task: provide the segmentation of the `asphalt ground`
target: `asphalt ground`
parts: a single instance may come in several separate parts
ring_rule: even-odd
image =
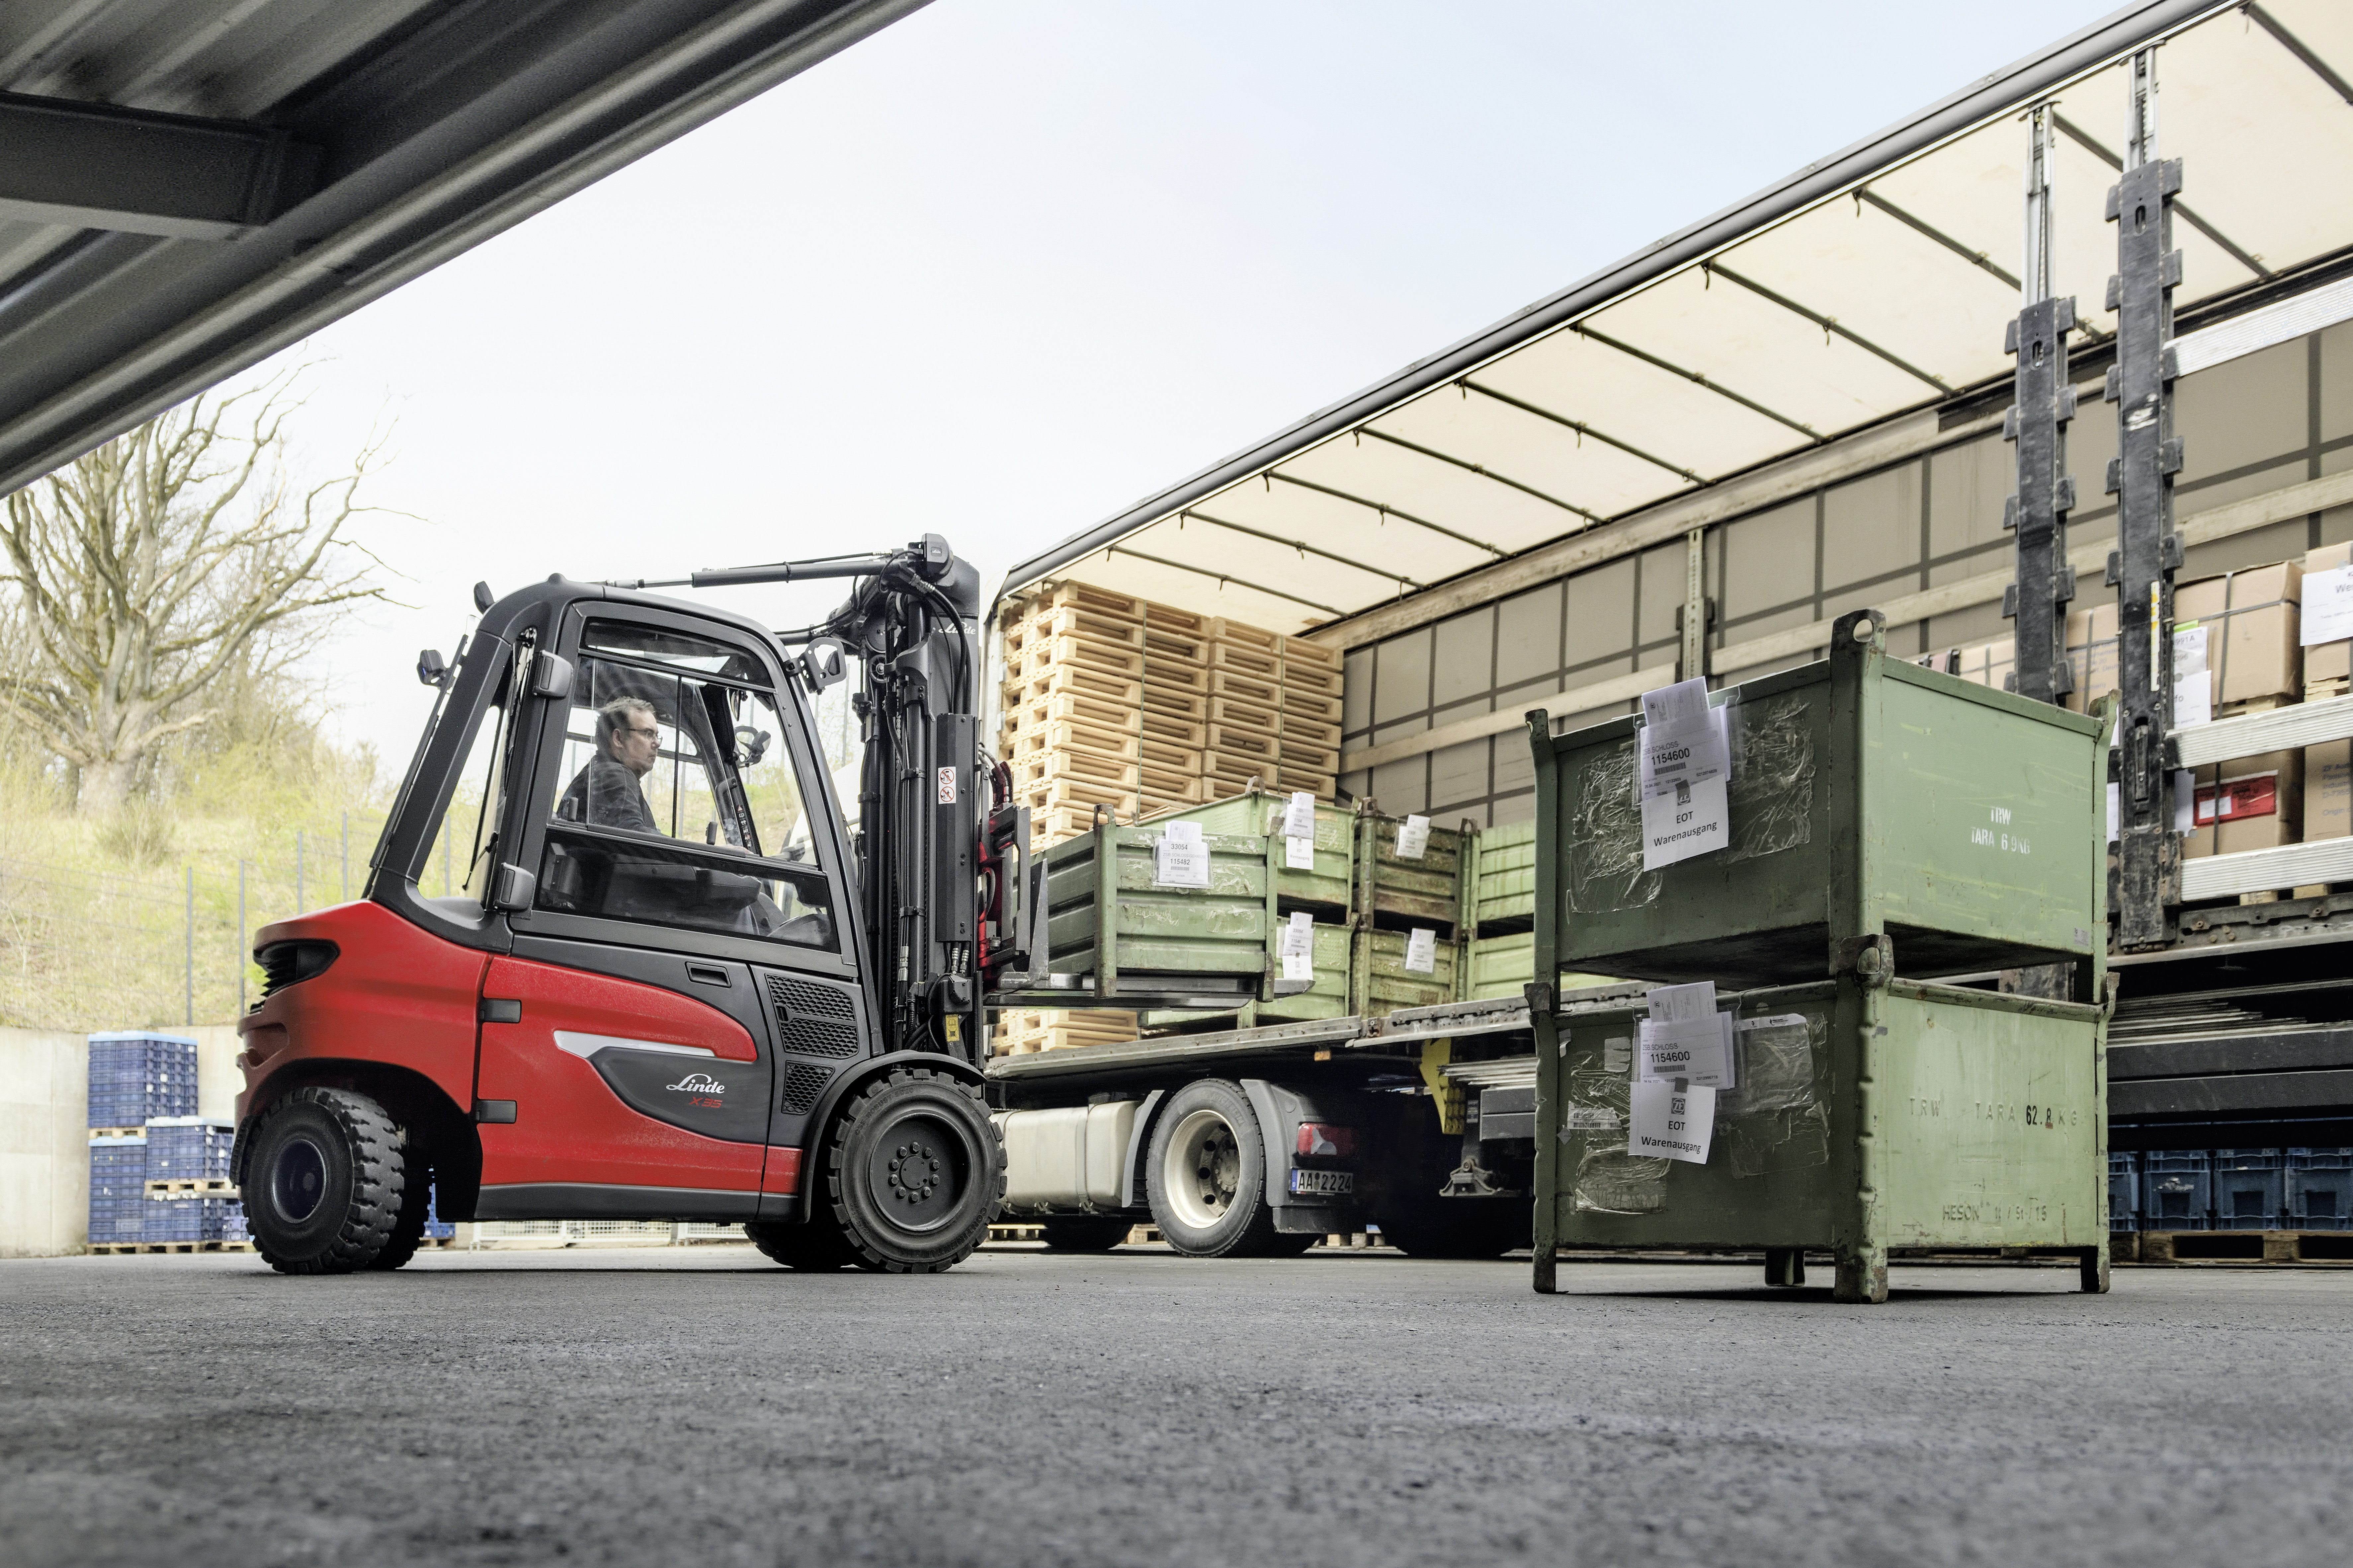
[[[1533,1295],[1525,1262],[1465,1265],[1329,1251],[1280,1262],[1197,1262],[1143,1247],[1090,1259],[991,1249],[942,1278],[792,1275],[735,1246],[694,1248],[429,1255],[398,1274],[290,1280],[238,1254],[0,1262],[0,1561],[21,1568],[66,1563],[1324,1564],[1620,1563],[2343,1563],[2353,1552],[2353,1275],[2316,1271],[2119,1270],[2110,1296],[2075,1294],[2073,1271],[1897,1268],[1885,1306],[1836,1306],[1825,1288],[1768,1292],[1746,1267],[1565,1264],[1563,1296]]]

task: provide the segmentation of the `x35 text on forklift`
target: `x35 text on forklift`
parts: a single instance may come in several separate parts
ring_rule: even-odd
[[[415,1253],[432,1200],[446,1219],[638,1218],[740,1222],[767,1255],[795,1268],[947,1268],[977,1247],[1003,1200],[1006,1158],[982,1100],[982,997],[997,980],[1022,978],[1029,826],[976,734],[978,586],[975,571],[933,535],[893,553],[696,574],[691,586],[854,577],[851,596],[826,625],[784,640],[748,618],[610,585],[551,580],[497,601],[478,586],[480,622],[452,667],[428,652],[418,670],[441,694],[375,854],[364,900],[264,927],[255,946],[268,985],[247,1018],[234,1165],[259,1250],[280,1270],[309,1274],[396,1268]],[[810,696],[846,675],[849,658],[865,661],[861,814],[850,835],[812,736]],[[464,889],[432,898],[422,889],[442,834],[465,851]]]

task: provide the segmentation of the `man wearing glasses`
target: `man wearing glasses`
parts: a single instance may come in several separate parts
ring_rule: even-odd
[[[660,832],[638,782],[654,768],[659,757],[659,732],[655,709],[642,699],[624,697],[607,703],[598,711],[596,731],[596,752],[566,788],[555,808],[558,818],[601,827],[649,833]]]

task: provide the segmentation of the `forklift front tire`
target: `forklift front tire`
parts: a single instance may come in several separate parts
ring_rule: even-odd
[[[400,1132],[382,1106],[365,1095],[341,1089],[308,1086],[290,1092],[266,1111],[256,1130],[243,1189],[248,1221],[258,1252],[281,1274],[343,1274],[366,1268],[383,1253],[401,1215],[406,1189],[406,1151]]]
[[[1002,1140],[976,1089],[946,1074],[923,1068],[900,1068],[866,1084],[849,1099],[833,1127],[818,1200],[826,1204],[860,1267],[893,1272],[938,1272],[953,1268],[977,1248],[1004,1204],[1006,1159]]]

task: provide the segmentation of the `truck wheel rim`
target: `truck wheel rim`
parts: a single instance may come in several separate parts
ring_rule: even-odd
[[[896,1228],[915,1234],[936,1230],[955,1218],[963,1202],[973,1165],[973,1153],[964,1131],[939,1115],[919,1111],[900,1118],[882,1130],[869,1161],[868,1188],[881,1212]]]
[[[1240,1151],[1233,1129],[1222,1115],[1209,1109],[1192,1110],[1179,1121],[1170,1140],[1161,1173],[1163,1189],[1177,1219],[1195,1229],[1207,1230],[1218,1225],[1230,1211],[1240,1189],[1241,1171]]]
[[[325,1194],[327,1163],[322,1151],[309,1139],[294,1139],[282,1147],[272,1171],[271,1196],[280,1215],[289,1223],[300,1225],[316,1214]]]

